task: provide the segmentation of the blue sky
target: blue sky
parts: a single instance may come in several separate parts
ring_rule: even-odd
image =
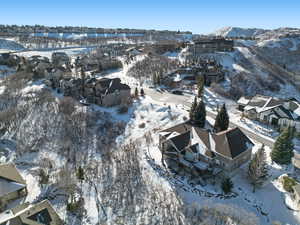
[[[157,29],[182,30],[188,30],[194,33],[208,33],[225,26],[254,27],[264,28],[293,27],[300,27],[300,0],[196,0],[111,0],[109,1],[103,0],[14,0],[3,0],[0,4],[0,24],[24,24],[63,25],[73,25],[112,28],[134,28]]]

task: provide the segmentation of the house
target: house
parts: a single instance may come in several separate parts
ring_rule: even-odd
[[[126,49],[126,54],[130,57],[134,57],[138,55],[140,55],[143,53],[140,51],[135,47],[131,47],[131,48]]]
[[[229,52],[233,51],[234,44],[233,40],[229,40],[222,38],[203,38],[196,40],[188,45],[189,51],[193,53],[194,55],[206,53],[222,52],[226,52],[229,51]]]
[[[96,80],[94,84],[95,96],[96,96],[95,100],[96,102],[94,103],[107,107],[121,104],[127,102],[130,98],[131,94],[131,90],[129,86],[120,82],[122,81],[118,78],[112,78],[114,79],[106,78],[101,78],[103,79]]]
[[[53,54],[52,52],[51,60],[54,66],[57,67],[64,66],[64,65],[68,67],[69,67],[70,63],[70,59],[68,55],[64,52],[54,52]]]
[[[197,82],[197,78],[201,76],[204,78],[205,84],[209,86],[213,82],[217,83],[223,81],[225,76],[222,66],[218,64],[214,61],[207,61],[203,62],[200,62],[199,64],[186,67],[183,66],[167,74],[164,78],[163,83],[167,86],[174,88],[181,88],[186,87],[193,86],[198,83]]]
[[[32,225],[62,225],[63,223],[56,212],[51,205],[47,199],[43,201],[36,204],[32,204],[26,203],[18,206],[10,210],[4,211],[4,212],[0,214],[0,224],[3,225],[25,225],[23,224]]]
[[[260,95],[257,95],[253,97],[241,97],[238,101],[238,110],[243,111],[245,116],[250,119],[259,121],[273,126],[282,128],[288,126],[295,127],[297,132],[300,132],[300,104],[295,98],[286,100],[273,97]]]
[[[253,144],[249,138],[238,128],[231,129],[217,133],[213,133],[208,130],[193,126],[190,122],[186,122],[159,132],[159,147],[162,153],[164,161],[168,164],[168,166],[176,170],[184,169],[197,174],[214,174],[219,169],[229,172],[239,167],[250,160],[252,151]]]
[[[21,57],[17,55],[9,53],[3,53],[1,54],[0,55],[0,65],[6,65],[10,67],[14,67],[18,65],[21,61]]]
[[[23,197],[27,194],[26,183],[16,168],[14,164],[1,164],[0,167],[0,211],[5,208],[8,203],[19,198]]]

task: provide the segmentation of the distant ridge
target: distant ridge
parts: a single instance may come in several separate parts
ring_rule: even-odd
[[[233,37],[231,38],[239,37],[248,38],[255,37],[259,35],[263,34],[269,31],[269,30],[254,28],[249,28],[231,27],[224,27],[210,34],[211,35],[226,37]]]

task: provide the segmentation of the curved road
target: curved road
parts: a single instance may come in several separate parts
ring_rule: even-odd
[[[179,104],[183,105],[190,109],[191,105],[191,96],[179,95],[172,94],[166,91],[157,91],[154,89],[144,88],[145,94],[149,96],[154,100],[160,102],[162,102],[168,104],[168,103]],[[237,124],[233,122],[230,122],[230,127],[238,127],[250,138],[256,141],[272,148],[274,143],[274,139],[267,137],[262,136],[249,129],[246,129]],[[208,110],[206,112],[208,116],[214,119],[215,119],[216,115],[216,113]]]

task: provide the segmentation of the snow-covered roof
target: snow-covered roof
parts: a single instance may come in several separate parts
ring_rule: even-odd
[[[245,106],[245,111],[248,111],[254,109],[259,113],[270,110],[283,105],[284,101],[282,99],[278,99],[270,96],[257,95],[253,97],[248,99],[247,97],[241,97],[238,102],[239,104],[243,104],[247,106]]]
[[[246,105],[248,104],[251,99],[252,98],[242,96],[238,101],[237,103],[239,104]]]
[[[295,119],[295,120],[300,118],[300,104],[296,104],[298,105],[298,108],[295,109],[292,113],[292,114]]]

